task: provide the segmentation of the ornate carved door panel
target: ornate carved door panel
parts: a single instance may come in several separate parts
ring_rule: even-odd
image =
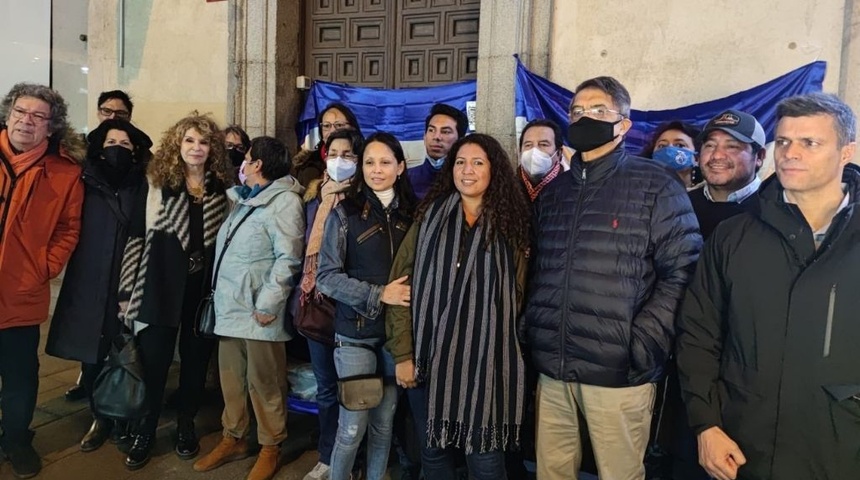
[[[390,88],[425,86],[477,78],[479,0],[307,0],[305,16],[305,73],[314,79],[368,86]]]

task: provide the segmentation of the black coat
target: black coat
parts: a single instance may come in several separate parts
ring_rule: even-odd
[[[185,298],[190,258],[194,248],[190,244],[190,197],[186,192],[156,187],[150,182],[144,192],[144,199],[132,216],[129,238],[124,255],[119,288],[120,301],[128,301],[127,318],[129,322],[135,321],[151,325],[179,327],[183,312],[193,311],[197,306],[185,304],[189,301],[198,302],[199,298],[191,300]],[[203,293],[211,284],[215,258],[215,242],[218,231],[225,218],[229,207],[223,183],[209,171],[205,181],[206,193],[202,204],[203,216],[203,273],[197,275],[201,282],[199,293]]]
[[[530,272],[524,318],[527,343],[538,371],[558,380],[610,387],[634,386],[657,380],[661,375],[673,342],[675,314],[701,247],[698,225],[685,190],[674,174],[655,162],[629,155],[620,147],[602,158],[586,164],[576,155],[569,171],[561,174],[542,191],[535,203]]]
[[[87,160],[81,177],[86,188],[82,210],[80,238],[67,266],[62,285],[52,319],[46,346],[46,353],[53,356],[94,364],[107,353],[108,343],[119,330],[117,291],[122,257],[129,231],[130,218],[146,184],[143,164],[133,169],[117,187],[110,184],[101,168],[91,160]]]
[[[783,189],[775,175],[759,189],[758,209],[721,222],[707,242],[679,317],[678,356],[679,375],[691,426],[697,432],[719,425],[739,445],[748,463],[739,470],[740,480],[844,480],[860,478],[860,258],[860,170],[850,165],[844,169],[843,180],[848,186],[850,204],[835,216],[823,244],[815,250],[812,232],[797,206],[783,202]]]

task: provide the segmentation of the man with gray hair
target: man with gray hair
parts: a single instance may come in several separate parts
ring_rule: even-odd
[[[860,465],[860,323],[857,319],[860,303],[860,215],[860,169],[850,163],[855,153],[856,116],[846,104],[833,95],[818,93],[788,98],[778,105],[774,152],[776,173],[760,186],[757,208],[720,222],[703,251],[692,283],[686,295],[678,323],[678,370],[691,426],[698,435],[699,462],[713,478],[755,480],[799,478],[857,479]]]
[[[582,459],[582,438],[587,430],[601,479],[645,480],[643,460],[648,439],[657,381],[661,380],[673,341],[675,316],[701,247],[701,236],[688,196],[677,175],[656,162],[626,154],[623,138],[631,129],[629,92],[613,77],[596,77],[579,84],[569,109],[568,141],[576,151],[569,170],[548,183],[534,201],[533,232],[529,277],[521,332],[538,374],[536,443],[538,479],[547,480],[576,478]]]
[[[14,85],[0,104],[0,114],[5,121],[0,127],[0,384],[0,407],[2,411],[0,444],[11,462],[14,474],[20,478],[30,478],[41,470],[41,461],[32,446],[33,433],[29,429],[35,409],[38,387],[38,350],[41,324],[47,320],[50,301],[50,280],[60,273],[78,242],[84,189],[80,179],[84,154],[83,143],[68,126],[66,103],[58,93],[46,86],[26,83]]]

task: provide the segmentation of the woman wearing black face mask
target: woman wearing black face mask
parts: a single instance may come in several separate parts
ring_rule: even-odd
[[[234,179],[240,186],[242,183],[237,176],[241,165],[245,158],[246,152],[250,149],[251,141],[247,133],[239,126],[234,124],[229,126],[224,129],[225,143],[226,151],[231,164],[234,170]]]
[[[128,235],[128,222],[137,202],[142,199],[141,190],[145,184],[145,168],[150,155],[151,140],[147,135],[126,121],[117,119],[108,119],[88,135],[89,147],[82,177],[85,187],[85,195],[82,210],[80,237],[76,248],[68,264],[51,324],[45,353],[58,357],[82,362],[81,385],[89,396],[92,410],[92,387],[96,377],[101,370],[110,342],[119,331],[117,291],[122,257]],[[100,417],[93,410],[94,422],[81,441],[80,450],[87,452],[100,448],[114,429],[114,439],[119,440],[125,436],[125,426]]]

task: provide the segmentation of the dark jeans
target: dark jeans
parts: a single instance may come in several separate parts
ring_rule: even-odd
[[[36,404],[39,380],[38,348],[40,336],[39,325],[0,329],[0,379],[2,386],[0,393],[0,409],[2,413],[0,420],[0,427],[3,431],[2,446],[4,450],[11,451],[31,444],[34,433],[29,428],[33,418]]]
[[[337,373],[334,362],[334,347],[323,343],[308,339],[310,358],[317,383],[317,391],[316,400],[318,408],[318,415],[320,430],[320,435],[318,445],[319,461],[329,466],[338,427],[339,407],[337,396]]]
[[[199,409],[205,386],[208,363],[216,341],[197,337],[193,331],[194,315],[183,315],[180,328],[152,325],[147,327],[138,334],[139,347],[144,367],[144,373],[150,412],[138,429],[137,434],[154,434],[158,425],[168,373],[173,360],[177,334],[179,338],[180,373],[177,397],[177,417],[182,418],[193,419]]]
[[[415,429],[421,443],[422,449],[421,453],[422,465],[425,480],[448,480],[457,478],[455,460],[455,450],[450,448],[445,449],[428,447],[427,442],[427,413],[426,392],[424,386],[420,384],[417,388],[408,389],[407,393],[415,423]],[[465,457],[471,480],[507,480],[504,451],[491,451],[491,452],[467,454]]]

